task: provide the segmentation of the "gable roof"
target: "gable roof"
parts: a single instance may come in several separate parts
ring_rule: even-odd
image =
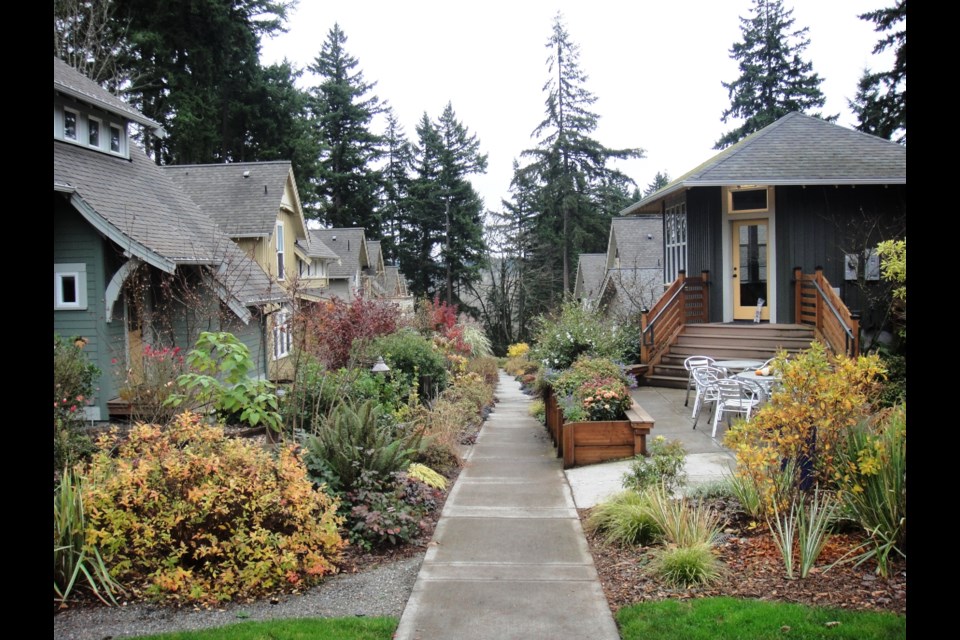
[[[328,277],[336,279],[353,277],[369,263],[366,247],[365,232],[364,228],[334,228],[330,229],[310,229],[311,242],[318,239],[340,257],[339,264],[335,263],[328,266]]]
[[[611,223],[610,238],[608,242],[607,268],[616,268],[616,258],[619,257],[620,268],[637,268],[660,267],[663,252],[662,237],[663,222],[660,214],[640,214],[635,216],[614,218]]]
[[[384,267],[381,250],[381,241],[367,240],[368,268],[376,273],[381,271],[381,267]]]
[[[575,280],[574,295],[592,300],[599,294],[606,271],[607,254],[580,254]]]
[[[292,164],[288,161],[268,161],[213,164],[169,165],[162,167],[183,190],[232,238],[258,237],[269,237],[274,231],[278,213],[288,178],[292,180]],[[301,209],[297,211],[304,234],[306,226]]]
[[[155,135],[166,138],[166,133],[158,122],[146,117],[139,111],[121,99],[115,96],[95,82],[82,74],[59,58],[53,57],[53,81],[54,91],[58,91],[75,99],[83,101],[103,109],[123,116],[132,121],[152,129]]]
[[[729,186],[741,184],[778,185],[847,185],[870,184],[906,184],[906,146],[794,111],[724,150],[656,192],[623,210],[621,216],[645,210],[669,194],[688,188],[703,186]]]

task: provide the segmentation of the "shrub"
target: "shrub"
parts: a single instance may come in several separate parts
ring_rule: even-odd
[[[105,563],[119,581],[144,585],[147,596],[171,601],[209,603],[256,596],[280,589],[313,585],[333,570],[343,544],[338,531],[337,502],[313,487],[293,447],[283,447],[274,455],[250,441],[227,438],[222,428],[205,425],[197,414],[183,413],[168,427],[138,424],[121,443],[115,433],[103,436],[100,451],[93,458],[84,492],[90,542],[98,544]]]
[[[483,329],[473,322],[461,323],[462,330],[461,339],[469,348],[469,355],[473,358],[485,358],[492,357],[493,353],[490,341]]]
[[[607,358],[599,358],[583,356],[576,360],[570,368],[558,374],[551,384],[563,409],[565,420],[569,422],[595,420],[619,420],[625,418],[625,412],[633,403],[628,386],[634,383],[623,372],[619,365]]]
[[[750,517],[755,520],[760,521],[765,517],[766,509],[757,486],[756,482],[753,477],[747,474],[741,474],[735,473],[726,477],[729,489],[740,505],[743,511]]]
[[[467,425],[480,420],[474,404],[467,400],[453,400],[440,396],[431,407],[419,407],[414,413],[416,428],[423,433],[426,445],[415,457],[415,461],[420,462],[444,473],[459,467],[462,462],[459,451],[462,434]]]
[[[117,604],[114,593],[124,593],[123,587],[112,578],[96,546],[86,543],[86,522],[83,505],[83,477],[68,468],[62,473],[54,493],[53,510],[54,599],[62,608],[70,600],[75,587],[82,586],[105,604]]]
[[[528,344],[524,342],[519,343],[515,343],[508,346],[506,357],[513,359],[514,358],[521,358],[527,355],[530,349]]]
[[[305,462],[317,484],[326,484],[333,492],[344,492],[352,490],[364,472],[384,476],[406,469],[415,454],[422,446],[421,432],[404,426],[396,427],[384,426],[379,422],[380,409],[374,401],[368,400],[355,407],[346,402],[340,403],[316,433],[303,436],[303,445],[306,450]]]
[[[535,321],[534,339],[536,344],[531,350],[532,358],[539,361],[546,367],[557,369],[567,369],[581,354],[608,358],[620,361],[624,360],[623,344],[618,340],[616,331],[598,312],[585,310],[577,301],[566,302],[553,314],[538,317]]]
[[[333,370],[348,366],[352,354],[364,344],[378,337],[391,334],[396,331],[399,318],[399,309],[393,304],[381,300],[369,299],[358,295],[350,302],[337,298],[311,305],[297,316],[304,335],[305,350]]]
[[[546,409],[544,401],[540,399],[537,399],[532,401],[529,407],[529,414],[536,419],[542,424],[546,425]]]
[[[365,470],[359,478],[355,488],[345,494],[345,504],[351,506],[346,518],[351,543],[367,551],[385,546],[409,542],[419,537],[424,527],[423,516],[439,506],[442,495],[441,491],[406,474],[400,473],[384,475]]]
[[[83,433],[83,408],[92,397],[94,392],[94,386],[101,373],[100,369],[90,361],[82,349],[88,342],[79,336],[68,340],[54,333],[53,348],[53,408],[54,465],[53,470],[55,474],[81,460],[87,459],[93,450],[92,440]]]
[[[606,542],[622,546],[652,543],[662,535],[662,530],[650,511],[650,496],[647,492],[640,493],[630,490],[617,494],[593,508],[586,522],[589,531],[601,534]]]
[[[484,382],[493,389],[499,381],[499,367],[496,359],[490,356],[471,358],[467,363],[466,368],[466,373],[475,373],[481,376]]]
[[[863,356],[856,359],[828,354],[825,346],[818,342],[809,349],[780,363],[782,386],[748,421],[737,422],[726,434],[724,443],[736,453],[739,473],[749,474],[756,483],[768,509],[775,492],[775,481],[785,460],[794,460],[801,484],[808,488],[818,483],[826,487],[834,480],[837,469],[836,453],[847,432],[873,411],[874,403],[882,386],[885,373],[877,355]]]
[[[869,420],[865,420],[847,434],[847,438],[837,453],[839,460],[837,481],[841,501],[847,513],[856,520],[867,533],[870,539],[867,551],[857,557],[859,563],[874,558],[879,573],[887,575],[891,555],[906,556],[906,420],[905,405],[899,405]]]
[[[448,385],[447,362],[440,350],[428,339],[409,330],[401,330],[393,334],[375,339],[364,351],[370,357],[382,356],[391,369],[390,376],[402,376],[421,397],[431,399]]]
[[[650,565],[650,570],[671,585],[682,588],[716,583],[724,576],[725,570],[709,544],[701,543],[690,546],[675,546],[656,551]]]
[[[410,478],[421,482],[433,488],[442,490],[446,488],[447,479],[432,469],[420,463],[412,463],[407,470],[407,474]]]
[[[212,409],[220,420],[233,420],[252,426],[263,424],[275,432],[280,432],[282,421],[279,412],[279,401],[275,393],[276,385],[267,380],[249,377],[256,368],[248,348],[230,332],[202,332],[198,338],[195,347],[187,354],[187,362],[193,371],[178,376],[177,383],[184,393],[171,394],[166,403],[173,407],[187,406],[194,409]]]
[[[651,441],[649,449],[650,457],[636,456],[632,462],[629,469],[624,475],[622,481],[624,488],[640,491],[649,487],[663,486],[666,491],[672,492],[679,488],[686,480],[684,469],[686,452],[680,440],[668,441],[662,436],[657,436]]]
[[[177,411],[168,400],[176,391],[175,385],[179,376],[184,373],[184,358],[179,347],[154,347],[144,344],[142,356],[142,367],[136,373],[131,369],[127,370],[125,380],[118,392],[119,397],[131,404],[131,419],[137,421],[164,424],[173,418]]]

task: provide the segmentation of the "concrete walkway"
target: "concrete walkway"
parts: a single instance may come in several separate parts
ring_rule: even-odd
[[[577,514],[570,487],[544,427],[528,413],[530,398],[522,393],[518,382],[501,371],[497,392],[499,401],[483,427],[459,477],[449,495],[394,638],[401,640],[482,640],[585,638],[592,640],[619,640],[619,634],[601,587]]]

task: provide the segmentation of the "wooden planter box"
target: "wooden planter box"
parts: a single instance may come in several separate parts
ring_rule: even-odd
[[[571,422],[562,424],[558,447],[558,456],[563,456],[564,468],[632,457],[641,454],[647,456],[646,437],[654,425],[654,421],[642,407],[635,402],[627,412],[627,419],[614,421]]]

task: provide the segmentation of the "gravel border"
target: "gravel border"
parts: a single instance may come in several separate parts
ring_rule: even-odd
[[[247,604],[231,604],[215,610],[178,609],[147,604],[138,604],[115,607],[87,607],[66,610],[54,615],[54,640],[101,640],[216,627],[247,621],[292,618],[342,617],[350,616],[371,617],[400,617],[415,583],[424,555],[420,553],[412,557],[388,563],[354,574],[338,574],[300,595],[282,595],[273,604],[270,599]]]

